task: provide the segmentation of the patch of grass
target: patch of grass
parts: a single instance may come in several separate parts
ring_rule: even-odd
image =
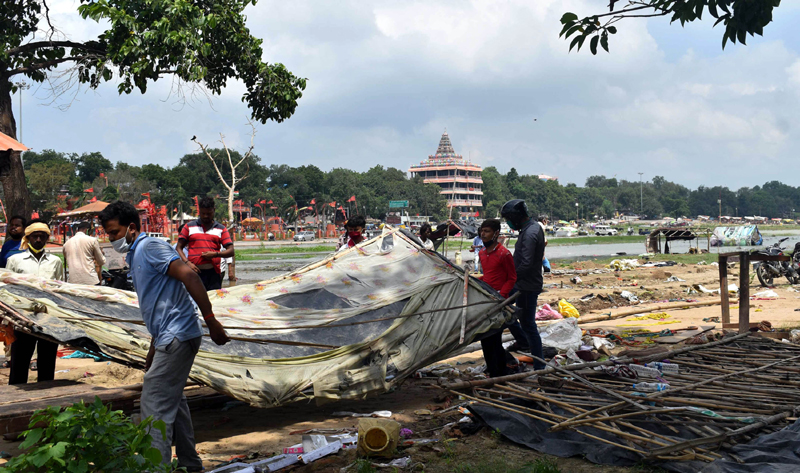
[[[540,458],[533,462],[527,462],[521,465],[509,463],[508,459],[502,458],[489,459],[475,464],[467,462],[462,462],[455,466],[453,470],[456,473],[561,473],[561,471],[553,461],[547,458]]]
[[[275,255],[301,253],[327,253],[335,251],[336,247],[329,245],[316,245],[314,246],[291,246],[269,247],[258,248],[236,249],[236,259],[244,261],[249,260],[264,259],[259,257],[265,255]]]
[[[650,256],[649,261],[674,261],[680,264],[696,264],[702,261],[709,263],[718,261],[718,257],[716,253],[708,253],[704,254],[659,254]],[[579,267],[581,262],[591,261],[599,265],[606,265],[616,259],[637,259],[642,263],[647,260],[639,258],[635,255],[623,255],[621,256],[608,256],[597,258],[582,258],[578,261],[564,262],[562,263],[557,260],[551,260],[558,265],[553,269],[563,269],[567,268],[572,269]]]
[[[376,468],[372,466],[370,461],[364,458],[356,460],[352,470],[356,473],[373,473],[377,472]]]
[[[548,246],[584,245],[606,244],[621,243],[643,243],[647,236],[639,235],[635,235],[599,236],[591,235],[589,236],[567,237],[548,237]]]

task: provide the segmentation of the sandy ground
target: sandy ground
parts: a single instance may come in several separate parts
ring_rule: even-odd
[[[301,436],[292,432],[316,428],[337,429],[357,427],[358,419],[332,416],[337,411],[371,412],[375,410],[391,410],[393,418],[422,437],[434,436],[437,428],[460,417],[457,412],[449,416],[433,417],[415,414],[415,410],[444,408],[458,401],[445,397],[443,391],[433,386],[435,380],[408,380],[391,393],[360,401],[349,401],[319,406],[312,403],[301,403],[270,409],[259,409],[238,405],[194,411],[193,415],[198,451],[209,469],[238,455],[248,455],[260,458],[282,452],[282,448],[301,442]],[[626,290],[634,293],[642,300],[641,307],[645,308],[670,299],[712,300],[716,295],[686,294],[693,285],[700,284],[709,289],[718,289],[718,269],[712,266],[680,265],[667,268],[647,269],[581,276],[580,286],[569,281],[572,276],[547,276],[546,281],[547,292],[540,297],[540,303],[556,304],[559,299],[572,300],[583,316],[604,313],[615,313],[631,308],[616,293]],[[446,446],[413,447],[405,452],[416,462],[425,463],[425,471],[488,471],[487,461],[502,461],[509,467],[533,461],[541,455],[526,448],[514,445],[485,430],[474,435],[455,439]],[[58,360],[56,377],[111,387],[142,382],[143,372],[111,363],[88,360]],[[774,289],[779,299],[752,301],[751,321],[769,320],[776,328],[800,327],[800,294],[784,281]],[[721,323],[703,322],[704,318],[721,316],[720,306],[668,311],[670,319],[679,323],[651,325],[656,320],[630,321],[631,317],[590,324],[582,324],[582,328],[597,327],[618,331],[640,328],[655,331],[701,325],[714,325],[721,329]],[[562,472],[650,471],[646,466],[629,469],[597,466],[581,459],[554,459]],[[293,471],[337,471],[354,460],[354,451],[341,453]],[[482,365],[481,351],[446,360],[459,368]],[[582,303],[579,298],[591,294],[611,295],[619,306],[598,298]],[[0,449],[16,455],[18,442],[0,441]],[[738,267],[729,270],[729,281],[738,283]],[[749,291],[754,294],[764,289],[754,279]],[[668,276],[676,276],[686,282],[666,282]],[[8,370],[0,370],[0,382],[6,381]],[[737,321],[737,309],[731,309],[732,323]],[[587,262],[584,267],[590,270],[595,264]],[[626,326],[637,323],[641,326]]]

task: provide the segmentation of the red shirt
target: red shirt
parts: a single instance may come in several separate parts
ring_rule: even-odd
[[[479,257],[483,272],[482,280],[496,290],[500,292],[501,296],[507,298],[516,283],[517,277],[513,257],[509,250],[498,242],[493,250],[489,251],[485,249],[480,250]]]
[[[220,273],[220,258],[207,259],[202,257],[202,253],[210,251],[220,251],[220,248],[227,246],[233,243],[230,237],[228,230],[222,225],[216,222],[206,231],[199,219],[185,225],[179,237],[187,242],[188,254],[189,261],[196,265],[203,265],[212,264],[217,273]]]

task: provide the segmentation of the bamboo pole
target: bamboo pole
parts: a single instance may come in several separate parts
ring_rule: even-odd
[[[578,322],[580,324],[616,319],[648,312],[653,312],[680,309],[688,309],[698,307],[712,306],[721,304],[722,300],[716,300],[712,301],[691,302],[672,304],[664,304],[648,307],[638,306],[634,309],[624,311],[614,314],[605,314],[593,316],[589,316],[581,317]],[[734,300],[730,303],[738,303],[738,300]]]
[[[619,359],[600,362],[592,362],[570,365],[562,368],[568,371],[574,371],[587,368],[593,368],[597,366],[608,366],[616,364],[643,363],[652,361],[668,359],[680,354],[702,349],[706,347],[721,346],[751,335],[747,332],[702,345],[693,345],[678,349],[658,353],[640,358],[632,357],[627,357]],[[458,390],[475,387],[484,387],[509,381],[516,381],[525,379],[533,376],[553,373],[557,370],[551,366],[544,369],[525,372],[500,377],[490,378],[484,380],[464,381],[444,385],[443,388],[447,389]]]

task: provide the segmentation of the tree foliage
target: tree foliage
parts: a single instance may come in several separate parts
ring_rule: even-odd
[[[44,82],[62,63],[73,67],[71,78],[92,88],[112,79],[118,82],[118,93],[145,92],[149,82],[170,75],[184,83],[201,85],[212,94],[219,94],[229,79],[236,78],[242,81],[247,89],[242,99],[250,108],[253,119],[263,122],[268,120],[281,121],[293,115],[306,83],[305,79],[296,77],[284,65],[263,62],[262,40],[252,36],[245,24],[244,8],[256,4],[255,0],[211,0],[199,2],[186,0],[82,0],[77,9],[81,17],[108,26],[96,39],[80,42],[59,40],[55,27],[50,22],[47,3],[42,0],[19,0],[0,4],[0,81],[21,74],[36,82]]]
[[[781,5],[779,0],[610,0],[608,13],[594,14],[580,18],[576,13],[566,12],[561,19],[562,29],[559,36],[568,40],[572,37],[569,48],[580,50],[588,39],[591,53],[596,55],[599,47],[609,52],[609,36],[617,33],[616,23],[627,18],[669,17],[671,22],[679,22],[682,26],[689,22],[702,20],[705,12],[715,20],[714,25],[723,24],[722,48],[724,49],[728,41],[746,44],[747,35],[763,35],[763,30],[773,20],[773,10]]]
[[[161,464],[161,452],[152,446],[152,435],[165,435],[164,421],[155,421],[150,416],[137,425],[131,422],[122,411],[113,411],[98,398],[90,404],[78,403],[66,408],[54,407],[36,411],[31,418],[30,429],[23,434],[26,439],[19,445],[24,452],[0,467],[0,472],[45,471],[55,473],[78,473],[101,472],[138,473],[143,471],[160,472],[172,471],[177,462]]]

